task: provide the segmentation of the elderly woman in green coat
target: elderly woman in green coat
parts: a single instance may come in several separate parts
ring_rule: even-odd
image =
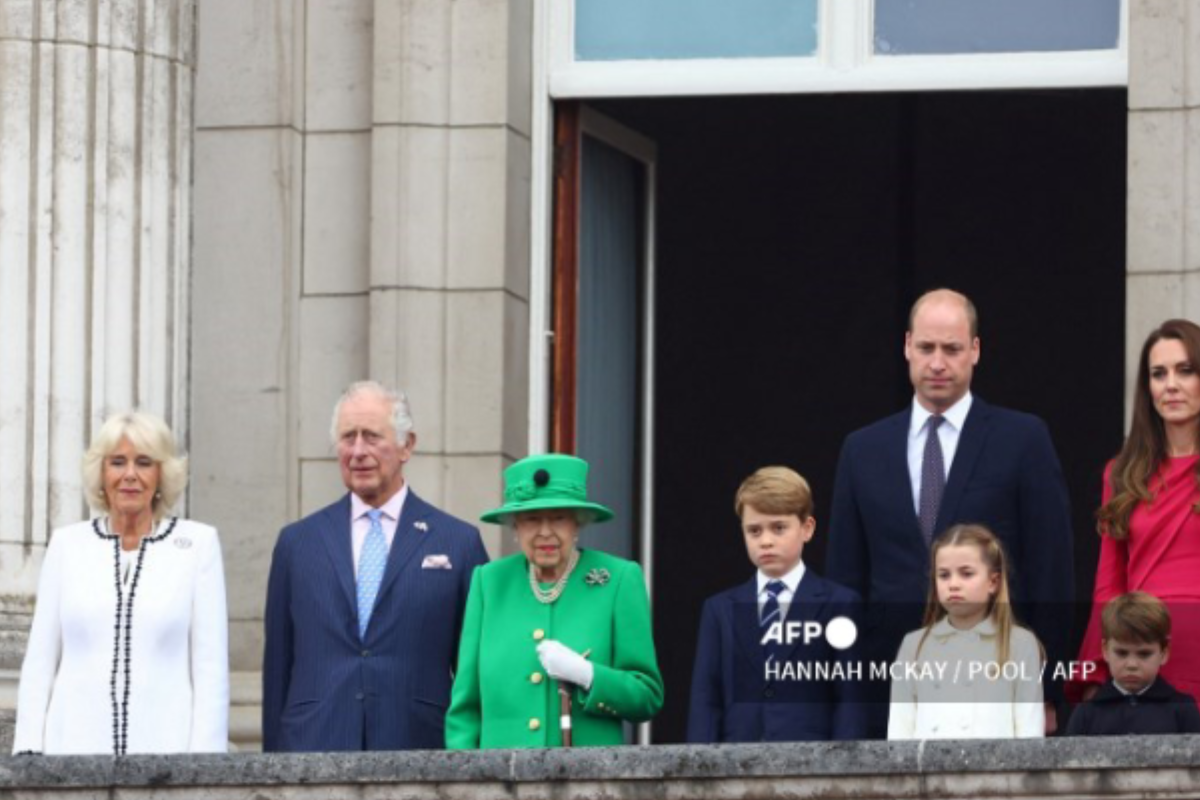
[[[571,456],[552,454],[528,457],[505,470],[505,505],[481,516],[484,522],[509,524],[515,529],[521,552],[476,569],[471,583],[451,700],[445,724],[448,749],[550,747],[563,743],[558,684],[568,687],[573,700],[570,721],[572,744],[586,746],[618,745],[624,742],[622,721],[639,722],[652,718],[663,705],[663,685],[656,659],[647,594],[642,571],[636,563],[576,545],[581,527],[613,518],[610,509],[586,499],[587,462]]]

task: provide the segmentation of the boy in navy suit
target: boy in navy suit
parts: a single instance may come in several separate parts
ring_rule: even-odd
[[[750,581],[707,599],[703,609],[693,674],[687,740],[695,743],[823,740],[864,738],[866,725],[865,710],[859,699],[860,681],[853,656],[854,620],[860,600],[854,592],[815,574],[801,559],[804,545],[811,540],[816,528],[811,489],[803,477],[787,467],[764,467],[744,481],[734,499],[749,557],[758,571]]]
[[[1078,707],[1069,720],[1067,735],[1106,735],[1200,733],[1200,712],[1194,699],[1176,689],[1159,676],[1159,669],[1168,661],[1171,620],[1167,607],[1158,598],[1143,592],[1131,592],[1113,599],[1103,609],[1101,620],[1103,654],[1112,675],[1088,701]]]

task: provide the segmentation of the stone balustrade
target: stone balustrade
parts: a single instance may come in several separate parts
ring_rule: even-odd
[[[45,800],[99,798],[174,800],[298,800],[336,798],[438,800],[791,800],[795,798],[1071,798],[1196,797],[1200,792],[1200,735],[1000,741],[856,742],[710,746],[663,746],[559,750],[279,755],[83,757],[0,757],[0,797]]]

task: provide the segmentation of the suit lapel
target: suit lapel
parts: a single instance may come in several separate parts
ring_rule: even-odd
[[[939,533],[947,527],[950,521],[958,519],[957,511],[975,464],[983,449],[990,431],[990,408],[976,396],[973,401],[962,430],[949,474],[938,515],[936,529]]]
[[[826,601],[827,591],[824,581],[807,567],[788,608],[787,621],[812,621],[820,619],[822,609]],[[804,640],[801,636],[786,645],[781,657],[784,661],[790,659],[795,648]]]
[[[737,588],[732,599],[732,622],[737,654],[748,659],[757,667],[761,667],[763,649],[761,643],[762,632],[759,625],[757,595],[757,580],[756,576]]]
[[[891,418],[891,423],[886,430],[887,441],[879,454],[884,467],[883,488],[888,494],[886,507],[900,509],[902,524],[912,542],[924,551],[925,545],[913,499],[912,481],[908,461],[908,440],[912,417],[911,406]]]
[[[349,493],[338,503],[328,507],[320,519],[321,523],[320,538],[334,567],[338,582],[342,589],[349,607],[356,611],[357,607],[351,536],[350,504]]]
[[[394,583],[397,577],[421,546],[425,538],[436,535],[436,530],[427,520],[432,510],[431,506],[419,498],[410,488],[408,495],[404,503],[389,553],[387,563],[376,601],[376,608],[380,606],[381,601]],[[416,526],[418,522],[424,523],[421,527]]]

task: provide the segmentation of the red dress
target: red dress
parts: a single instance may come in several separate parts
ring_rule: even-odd
[[[1087,632],[1081,646],[1079,660],[1095,662],[1098,667],[1086,683],[1077,680],[1068,686],[1068,695],[1076,699],[1088,683],[1100,684],[1109,678],[1109,674],[1101,652],[1100,615],[1106,602],[1119,595],[1131,591],[1144,591],[1164,601],[1172,614],[1171,656],[1160,672],[1167,681],[1192,697],[1200,697],[1200,515],[1192,509],[1200,498],[1194,471],[1200,455],[1166,459],[1149,483],[1154,500],[1136,506],[1130,517],[1128,538],[1122,542],[1103,535],[1093,597],[1093,606]],[[1112,498],[1110,462],[1104,476],[1103,504]]]

